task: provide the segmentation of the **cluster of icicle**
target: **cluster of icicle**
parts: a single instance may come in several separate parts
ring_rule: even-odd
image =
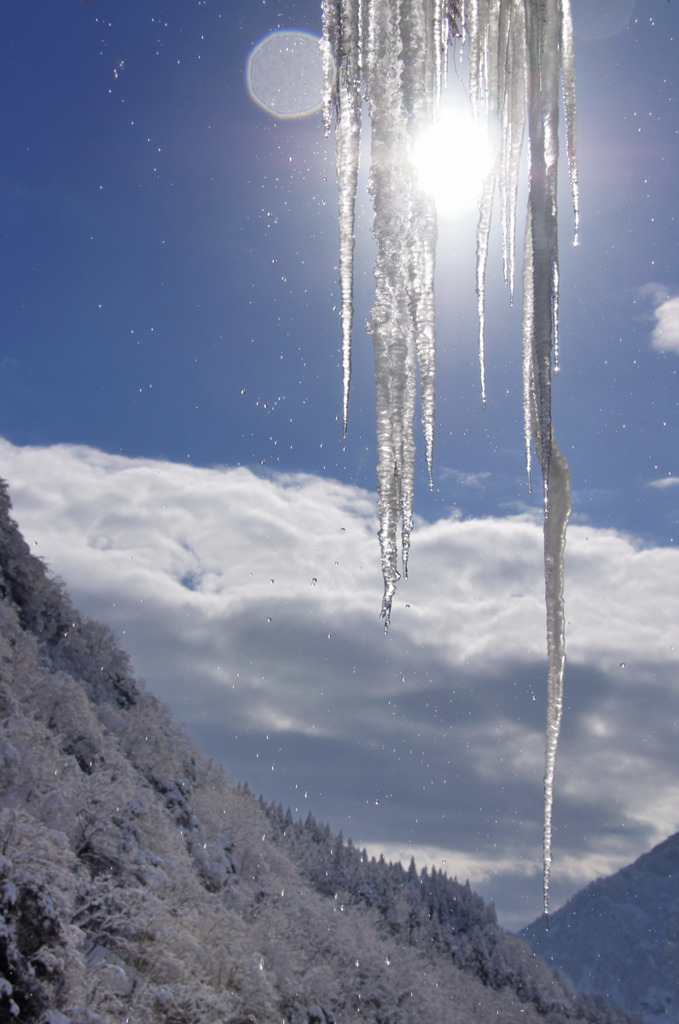
[[[568,155],[577,232],[577,189],[575,147],[575,87],[570,0],[323,0],[324,43],[326,59],[326,129],[334,120],[339,198],[341,307],[345,433],[347,427],[351,358],[354,228],[362,106],[367,101],[371,130],[370,191],[374,208],[373,234],[377,245],[375,299],[368,325],[375,351],[380,541],[384,588],[382,611],[386,628],[399,575],[398,533],[400,524],[403,576],[407,573],[412,516],[414,453],[413,423],[418,371],[426,458],[431,483],[434,430],[435,325],[434,278],[437,225],[434,201],[420,186],[412,157],[415,140],[436,119],[446,76],[448,44],[458,35],[468,48],[469,90],[475,113],[495,136],[495,164],[482,185],[477,236],[477,285],[482,400],[485,404],[484,339],[484,284],[493,199],[499,192],[505,277],[511,294],[514,286],[514,244],[519,167],[527,123],[530,171],[523,268],[523,383],[526,460],[530,480],[531,440],[540,463],[544,492],[544,547],[548,661],[548,699],[544,804],[544,911],[548,913],[554,769],[561,715],[564,662],[563,560],[570,501],[569,468],[553,437],[551,413],[551,373],[557,365],[558,305],[557,182],[559,94],[563,89]]]

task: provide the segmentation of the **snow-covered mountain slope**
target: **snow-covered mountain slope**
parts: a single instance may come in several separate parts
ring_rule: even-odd
[[[82,618],[29,549],[10,518],[6,489],[0,480],[0,1024],[334,1024],[364,1021],[375,1024],[465,1024],[473,1022],[622,1024],[627,1018],[593,997],[573,996],[523,941],[498,928],[492,908],[454,881],[372,861],[365,871],[366,855],[340,844],[315,820],[294,828],[288,814],[261,807],[245,788],[229,786],[220,769],[199,755],[159,703],[134,680],[126,657],[107,628]],[[330,860],[335,881],[328,887]]]
[[[608,999],[656,1024],[679,1024],[679,836],[679,832],[613,875],[590,884],[551,917],[548,933],[539,919],[521,932],[540,956],[566,972],[580,991],[603,993]]]

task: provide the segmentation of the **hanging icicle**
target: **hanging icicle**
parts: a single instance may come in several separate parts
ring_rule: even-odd
[[[554,441],[551,412],[552,365],[558,370],[558,292],[557,186],[559,90],[563,89],[567,143],[577,242],[578,202],[575,151],[575,85],[570,0],[323,0],[324,39],[326,50],[326,129],[334,116],[339,193],[341,314],[343,357],[343,421],[347,428],[351,358],[354,222],[363,96],[367,101],[371,125],[370,191],[375,212],[373,233],[377,246],[375,299],[368,326],[375,352],[380,540],[384,589],[382,612],[387,629],[398,577],[398,527],[400,522],[402,571],[406,576],[412,517],[414,454],[413,422],[418,368],[426,460],[431,481],[433,455],[435,346],[434,272],[437,231],[433,199],[422,189],[412,161],[415,138],[438,116],[440,94],[445,82],[447,45],[458,34],[468,40],[470,94],[475,115],[497,133],[495,164],[482,184],[477,239],[477,282],[481,395],[485,405],[485,277],[493,201],[497,190],[500,198],[504,273],[511,295],[514,288],[516,207],[520,160],[527,123],[529,147],[529,195],[524,244],[523,313],[524,416],[527,470],[530,482],[531,442],[535,448],[543,479],[545,585],[548,663],[548,697],[544,813],[544,912],[547,921],[551,849],[553,786],[565,659],[563,589],[565,536],[570,510],[570,476],[567,463]]]
[[[420,184],[412,159],[414,139],[434,121],[443,80],[448,32],[448,6],[440,0],[421,0],[403,5],[389,0],[323,0],[324,36],[327,54],[326,125],[334,114],[339,192],[341,313],[343,344],[344,425],[347,429],[350,360],[355,197],[358,168],[361,98],[366,94],[371,124],[371,159],[370,190],[375,211],[373,234],[378,247],[374,271],[376,290],[369,325],[374,347],[377,396],[378,471],[381,558],[384,583],[382,615],[388,628],[393,596],[399,576],[398,528],[401,524],[401,567],[406,577],[412,518],[414,459],[413,423],[418,369],[427,467],[431,478],[433,460],[435,345],[434,275],[437,229],[434,202]]]
[[[543,898],[546,923],[548,919],[554,770],[561,717],[565,647],[563,584],[566,529],[571,507],[568,463],[554,442],[551,409],[552,364],[558,370],[558,307],[559,291],[557,197],[559,91],[562,84],[566,111],[567,151],[571,178],[577,242],[578,212],[577,171],[575,157],[575,86],[571,20],[568,0],[497,0],[466,3],[470,56],[470,89],[477,116],[486,115],[499,125],[499,149],[496,165],[483,187],[477,238],[477,290],[479,301],[479,348],[484,402],[484,285],[488,235],[496,183],[500,194],[505,279],[513,293],[515,214],[519,163],[527,118],[529,142],[529,196],[525,230],[523,284],[523,326],[524,426],[527,472],[530,480],[531,440],[535,448],[542,474],[544,511],[544,554],[548,665],[548,695],[544,789]]]

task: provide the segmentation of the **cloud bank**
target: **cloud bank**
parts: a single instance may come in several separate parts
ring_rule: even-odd
[[[112,625],[140,675],[210,755],[224,763],[230,775],[303,815],[310,811],[371,851],[442,866],[496,902],[501,923],[518,929],[541,910],[541,835],[545,661],[541,523],[530,516],[418,522],[412,545],[411,578],[400,587],[388,637],[378,619],[382,592],[374,496],[355,487],[309,475],[260,475],[243,468],[202,468],[114,456],[86,447],[17,448],[0,439],[0,474],[9,482],[15,516],[27,540],[64,581],[81,612]],[[553,880],[553,908],[591,878],[615,869],[679,827],[679,704],[676,687],[679,644],[679,551],[646,547],[615,531],[573,525],[567,543],[567,629],[566,710],[557,770]]]

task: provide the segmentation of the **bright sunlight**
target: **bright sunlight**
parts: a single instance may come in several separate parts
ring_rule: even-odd
[[[414,163],[423,186],[433,195],[439,216],[452,217],[465,213],[476,206],[479,198],[484,176],[491,168],[493,155],[486,128],[475,123],[470,111],[460,108],[442,108],[440,119],[420,137],[414,148]]]

